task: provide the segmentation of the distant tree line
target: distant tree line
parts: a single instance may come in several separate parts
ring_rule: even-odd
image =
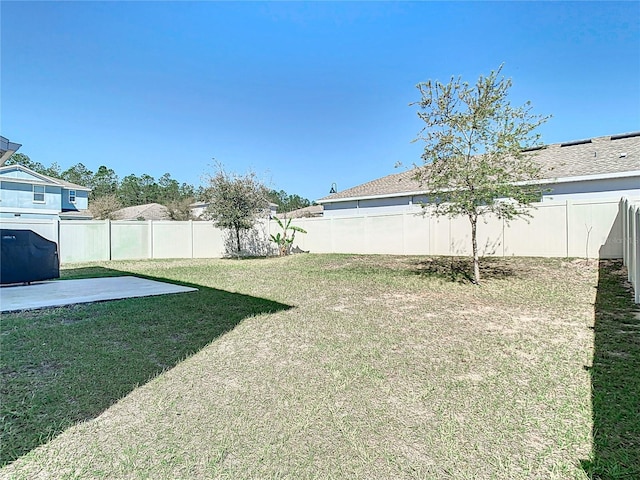
[[[307,207],[312,205],[312,202],[308,199],[299,196],[295,194],[290,195],[283,191],[270,190],[268,193],[268,197],[269,201],[278,205],[277,212],[287,213],[298,209]]]
[[[165,205],[169,211],[170,218],[176,220],[185,220],[190,218],[189,205],[196,201],[208,202],[211,198],[210,187],[194,186],[187,183],[180,183],[171,177],[170,173],[166,173],[156,180],[153,176],[146,174],[138,176],[131,174],[120,179],[114,170],[103,165],[94,172],[81,163],[64,170],[55,162],[48,166],[33,160],[23,153],[15,153],[7,160],[6,165],[20,164],[36,172],[83,186],[90,187],[89,205],[95,218],[111,218],[111,214],[120,208],[154,203]],[[267,194],[268,200],[278,205],[278,211],[286,212],[311,205],[310,201],[297,195],[289,195],[283,191],[270,190]]]
[[[120,179],[114,170],[105,166],[100,166],[95,173],[89,169],[83,163],[79,163],[63,171],[56,162],[48,167],[32,160],[26,154],[16,153],[5,164],[20,164],[36,172],[67,181],[75,184],[92,188],[89,199],[94,200],[109,194],[116,195],[123,207],[153,203],[158,203],[162,204],[187,198],[196,198],[200,193],[192,185],[185,183],[180,184],[167,172],[157,180],[152,176],[145,174],[138,176],[132,174]]]

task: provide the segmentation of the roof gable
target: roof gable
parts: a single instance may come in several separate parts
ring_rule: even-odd
[[[552,181],[562,178],[593,176],[601,175],[606,176],[622,175],[629,172],[640,172],[640,132],[609,136],[550,145],[530,151],[542,168],[542,179]],[[415,179],[416,169],[412,169],[403,172],[389,175],[342,191],[320,199],[317,203],[328,203],[350,199],[418,194],[426,192],[420,182]]]
[[[19,165],[12,165],[0,167],[0,177],[6,180],[14,180],[23,183],[50,184],[60,186],[57,182],[52,182],[44,176]]]
[[[0,167],[0,177],[23,183],[29,183],[58,186],[67,189],[74,190],[91,191],[91,188],[79,185],[36,172],[22,165],[17,164]]]

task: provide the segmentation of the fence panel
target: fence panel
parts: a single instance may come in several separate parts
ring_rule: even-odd
[[[73,221],[60,221],[60,261],[63,263],[72,263],[96,261],[105,261],[110,260],[111,256],[110,251],[111,247],[110,240],[110,220],[100,221],[73,220]]]
[[[403,252],[408,255],[429,255],[431,248],[431,220],[429,216],[418,215],[411,213],[407,213],[403,215],[403,237],[404,241]]]
[[[223,233],[220,229],[216,228],[212,222],[192,222],[193,236],[193,258],[220,258],[225,254]]]
[[[361,253],[380,254],[404,254],[404,215],[382,215],[374,216],[364,217],[364,227],[361,248]]]
[[[331,219],[327,218],[301,218],[292,220],[292,224],[300,227],[307,231],[307,234],[297,233],[295,237],[294,246],[306,251],[317,253],[332,253],[332,243],[333,233]],[[274,235],[281,231],[280,227],[273,220],[270,224],[270,233]]]
[[[151,221],[111,221],[111,260],[142,259],[153,258],[152,241],[152,225]]]
[[[153,258],[193,258],[193,248],[192,221],[154,221],[152,224],[152,254]]]
[[[634,203],[625,198],[620,201],[621,215],[623,226],[622,246],[623,256],[623,262],[627,269],[629,282],[633,285],[635,303],[640,303],[640,202]]]
[[[330,219],[331,227],[331,249],[332,253],[348,253],[353,254],[364,253],[365,237],[365,217],[336,217]]]
[[[59,246],[59,239],[58,220],[40,219],[21,219],[17,218],[13,219],[0,218],[0,227],[6,229],[27,230],[31,230],[43,237],[51,241],[56,242]]]
[[[568,216],[568,257],[599,258],[622,258],[622,212],[618,201],[606,202],[577,201],[569,203]]]
[[[519,218],[511,221],[504,227],[504,256],[511,256],[567,257],[567,207],[564,202],[560,204],[538,204],[536,209],[532,210],[530,218]]]
[[[478,219],[477,226],[477,239],[478,251],[480,256],[504,256],[504,221],[492,214],[488,214]],[[465,227],[468,233],[465,240],[471,246],[471,228],[470,223],[467,218]]]

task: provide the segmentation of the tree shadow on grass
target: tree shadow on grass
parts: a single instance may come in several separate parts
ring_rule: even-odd
[[[44,443],[76,423],[94,418],[131,391],[200,350],[219,336],[231,330],[248,317],[285,310],[293,307],[274,301],[176,281],[135,274],[140,277],[198,288],[195,292],[125,299],[27,311],[2,315],[2,356],[0,362],[1,425],[0,430],[0,466],[5,465]],[[85,267],[63,271],[65,278],[89,278],[132,274],[99,267]]]
[[[422,276],[436,278],[446,281],[458,283],[472,283],[474,279],[473,272],[473,259],[465,257],[429,257],[422,260],[415,262],[413,273]],[[481,280],[491,280],[508,278],[515,276],[515,272],[512,266],[503,259],[494,257],[480,258],[480,276]]]
[[[335,275],[343,272],[361,275],[419,276],[437,279],[447,282],[462,283],[473,283],[473,260],[468,257],[436,256],[415,257],[338,254],[331,270]],[[515,264],[512,258],[486,257],[480,260],[481,281],[504,279],[527,273],[527,264]]]
[[[600,260],[598,285],[594,311],[595,316],[594,333],[594,355],[591,367],[585,367],[590,371],[592,388],[593,443],[592,458],[581,462],[584,470],[593,479],[619,480],[640,478],[640,309],[633,302],[633,293],[621,261]]]

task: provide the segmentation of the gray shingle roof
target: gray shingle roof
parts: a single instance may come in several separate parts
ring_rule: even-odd
[[[126,207],[114,212],[114,218],[118,220],[136,220],[140,219],[149,220],[166,220],[170,219],[168,208],[158,203],[151,203],[149,204]]]
[[[317,217],[322,216],[323,212],[323,205],[310,205],[312,206],[305,207],[288,212],[284,213],[277,213],[275,217],[282,218],[302,218]]]
[[[640,131],[635,133],[616,135],[565,143],[549,145],[533,152],[542,169],[542,178],[551,181],[562,178],[596,175],[613,174],[640,170]],[[423,192],[424,188],[414,179],[415,169],[383,177],[339,192],[320,199],[319,202],[326,203],[336,200],[351,198],[359,198],[407,193]]]

